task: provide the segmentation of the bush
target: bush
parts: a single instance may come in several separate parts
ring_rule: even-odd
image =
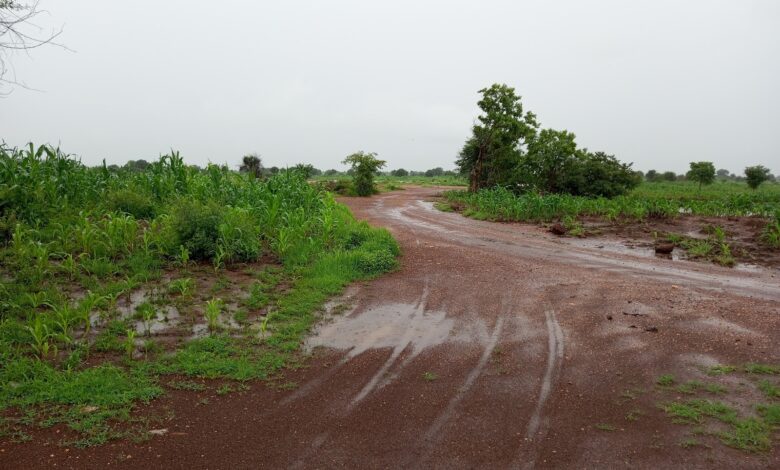
[[[251,261],[256,259],[260,256],[262,248],[260,242],[260,225],[258,220],[249,210],[238,208],[227,208],[222,218],[222,221],[219,226],[219,245],[224,251],[225,259],[232,261]]]
[[[135,219],[150,219],[154,217],[155,213],[155,208],[151,199],[147,196],[130,189],[122,189],[113,192],[108,195],[107,201],[107,205],[110,210],[124,213],[132,215]]]
[[[189,253],[190,258],[203,260],[212,259],[216,252],[220,235],[221,213],[222,209],[214,203],[205,204],[197,201],[179,200],[172,208],[169,223],[169,228],[171,232],[170,243],[168,250],[169,256],[178,254],[179,247],[183,246]]]
[[[376,192],[374,185],[374,176],[381,168],[385,166],[386,162],[378,159],[376,153],[357,152],[345,158],[343,163],[351,165],[351,169],[353,173],[355,191],[358,196],[370,196]]]
[[[358,269],[365,275],[377,275],[394,269],[397,265],[397,261],[395,256],[387,250],[371,251],[361,249],[357,258]]]

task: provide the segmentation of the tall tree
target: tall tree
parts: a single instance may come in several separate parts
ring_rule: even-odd
[[[762,183],[770,179],[770,170],[762,165],[756,165],[756,166],[745,167],[744,173],[746,177],[747,184],[753,189],[757,189]]]
[[[260,154],[255,153],[245,155],[242,159],[242,162],[239,168],[239,171],[251,174],[256,178],[260,178],[263,174],[263,170],[262,160]]]
[[[469,190],[474,191],[503,182],[511,173],[523,151],[523,145],[534,137],[538,126],[535,115],[530,112],[524,112],[520,97],[515,93],[515,89],[504,84],[495,84],[478,92],[483,96],[478,103],[482,112],[472,130],[472,135],[465,144],[456,163],[461,173],[468,175],[470,181]]]
[[[716,172],[712,162],[702,161],[700,162],[690,162],[690,168],[686,175],[689,180],[699,183],[699,190],[701,190],[702,185],[710,185],[714,180]]]
[[[356,194],[360,196],[369,196],[375,192],[374,181],[374,177],[378,171],[385,166],[386,162],[378,159],[376,153],[368,153],[360,151],[345,158],[342,163],[351,165]]]

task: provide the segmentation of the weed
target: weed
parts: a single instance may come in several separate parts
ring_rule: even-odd
[[[675,380],[674,376],[669,374],[665,374],[657,378],[656,383],[658,385],[664,387],[668,387],[674,384]]]
[[[222,308],[222,300],[218,298],[215,298],[207,301],[204,316],[207,321],[208,327],[212,333],[218,330],[219,324],[219,318],[221,314]]]
[[[753,452],[760,452],[769,450],[771,443],[769,426],[762,421],[755,418],[748,418],[733,423],[733,430],[722,433],[721,438],[726,445],[742,450]]]
[[[216,393],[221,396],[226,395],[234,391],[230,384],[224,384],[217,388]]]
[[[761,374],[765,375],[780,374],[780,366],[771,365],[765,364],[752,363],[744,364],[744,372],[751,374]]]
[[[609,424],[602,423],[601,423],[594,425],[594,428],[599,430],[612,432],[617,430],[618,429],[614,426]]]
[[[203,391],[207,388],[201,383],[192,381],[184,380],[175,380],[177,381],[172,381],[167,384],[170,388],[178,390],[197,391]]]
[[[434,381],[438,379],[438,375],[432,372],[426,371],[428,372],[423,373],[423,379],[426,381],[430,382]]]
[[[644,415],[644,413],[640,410],[635,408],[631,410],[626,414],[625,419],[632,422],[637,421],[639,420],[640,416]]]
[[[762,404],[756,406],[756,410],[761,417],[767,425],[774,427],[780,426],[780,404]]]
[[[126,356],[128,360],[132,359],[135,349],[135,341],[136,331],[132,329],[128,329],[126,332],[126,337],[123,344]]]
[[[173,293],[178,293],[182,297],[189,297],[192,293],[195,287],[194,281],[190,278],[180,278],[174,280],[170,282],[169,286],[169,291]]]
[[[718,375],[722,375],[734,372],[737,368],[735,366],[727,365],[716,365],[711,367],[707,370],[707,374],[714,376]]]
[[[758,388],[764,393],[767,398],[780,398],[780,388],[772,383],[768,380],[761,380],[758,384]]]
[[[687,449],[688,448],[696,447],[702,445],[699,441],[694,438],[687,438],[680,442],[680,446]]]

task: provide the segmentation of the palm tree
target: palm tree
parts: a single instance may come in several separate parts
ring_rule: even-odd
[[[248,173],[252,174],[256,178],[260,178],[263,173],[263,169],[262,160],[259,154],[254,153],[246,155],[242,158],[242,163],[240,166],[239,171]]]

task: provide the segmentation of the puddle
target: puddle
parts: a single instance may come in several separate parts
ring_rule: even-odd
[[[228,312],[220,315],[217,321],[220,329],[225,330],[237,330],[241,328],[240,324],[236,322],[233,316],[233,312]],[[207,323],[195,323],[191,329],[191,339],[195,339],[207,336],[211,333]],[[198,318],[202,319],[202,315]]]
[[[156,308],[155,317],[148,322],[141,320],[135,321],[135,329],[138,335],[145,335],[148,331],[150,335],[155,335],[175,326],[180,322],[180,315],[178,309],[173,306],[166,306],[161,308]]]
[[[755,331],[745,328],[740,325],[718,317],[711,317],[697,321],[696,324],[703,327],[736,333],[751,335],[758,335]]]
[[[122,295],[117,302],[116,308],[122,318],[126,318],[134,314],[138,306],[142,304],[148,300],[149,294],[146,289],[137,289],[139,290],[132,291],[129,296]]]
[[[621,310],[622,315],[635,316],[651,316],[655,312],[654,308],[643,303],[634,301],[625,305]]]
[[[637,245],[627,245],[623,242],[595,238],[591,239],[587,238],[581,239],[567,239],[565,243],[579,247],[602,250],[614,253],[625,254],[647,258],[664,258],[671,259],[675,261],[682,260],[684,251],[678,248],[674,248],[673,252],[669,255],[657,255],[653,247]]]
[[[384,305],[369,309],[357,315],[342,316],[334,317],[331,322],[320,325],[312,336],[305,341],[306,350],[321,346],[337,349],[348,350],[350,358],[373,348],[393,348],[411,345],[414,351],[419,351],[429,347],[444,343],[449,338],[454,326],[454,320],[441,311],[425,311],[415,304],[396,303]]]

